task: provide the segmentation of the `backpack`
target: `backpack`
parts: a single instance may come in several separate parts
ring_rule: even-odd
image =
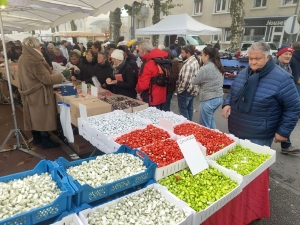
[[[174,84],[175,81],[174,81],[172,73],[172,62],[170,59],[160,58],[154,58],[155,64],[157,65],[158,69],[158,75],[152,78],[151,79],[151,84],[155,84],[157,85],[166,87],[170,85]]]

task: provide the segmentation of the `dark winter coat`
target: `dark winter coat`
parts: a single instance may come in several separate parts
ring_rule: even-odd
[[[237,102],[233,101],[234,98],[242,87],[243,87],[247,79],[247,73],[246,75],[247,68],[243,70],[237,75],[225,100],[222,106],[231,105],[231,110],[228,122],[229,132],[242,139],[268,139],[274,137],[275,132],[284,137],[289,137],[297,122],[300,114],[300,102],[297,90],[293,81],[292,76],[283,69],[278,66],[275,66],[270,73],[259,80],[250,112],[240,112],[237,108]]]
[[[178,79],[180,70],[179,67],[179,63],[177,58],[176,58],[172,60],[172,74],[174,82],[174,84],[168,86],[168,91],[170,92],[174,92],[176,89],[176,83]]]
[[[127,58],[126,59],[127,64],[129,64],[133,70],[134,75],[135,79],[135,86],[137,82],[139,69],[136,62],[137,58],[137,57],[132,54],[129,54]]]
[[[107,86],[106,83],[106,79],[112,77],[113,71],[111,65],[107,60],[104,64],[99,64],[99,63],[95,65],[92,72],[92,76],[85,81],[88,83],[94,84],[93,83],[92,78],[93,76],[97,77],[98,81],[100,82],[101,86],[105,84],[107,89],[111,91],[112,91],[112,86]]]
[[[300,78],[300,50],[296,50],[298,51],[294,51],[293,54],[292,58],[290,62],[290,66],[292,71],[292,73],[294,80],[295,84],[299,84],[298,81]]]
[[[151,79],[159,74],[158,68],[153,59],[158,57],[162,58],[166,58],[168,57],[168,53],[160,50],[158,49],[154,49],[142,57],[143,64],[141,67],[141,73],[138,79],[138,82],[136,86],[136,91],[140,93],[142,93],[143,101],[148,102],[150,106],[153,106],[161,104],[165,102],[166,101],[167,87],[160,86],[155,84],[151,84]]]
[[[80,78],[79,79],[83,81],[88,81],[92,76],[93,71],[94,67],[97,63],[97,61],[93,59],[91,62],[88,62],[85,57],[82,60],[82,69],[80,74]]]
[[[126,62],[125,63],[120,69],[119,68],[118,74],[122,74],[122,77],[123,81],[117,81],[117,85],[113,85],[113,93],[123,95],[132,98],[136,98],[135,83],[134,75],[133,70],[130,65]],[[113,75],[112,80],[115,80],[115,78]]]

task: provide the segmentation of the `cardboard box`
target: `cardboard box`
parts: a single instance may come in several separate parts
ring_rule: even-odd
[[[95,147],[81,136],[79,135],[74,135],[74,143],[70,143],[69,145],[71,149],[79,155],[85,154],[87,153],[91,153],[95,148]]]
[[[82,104],[86,106],[87,110],[87,116],[92,116],[101,114],[109,112],[111,112],[111,105],[98,99],[88,99],[90,100],[75,101],[71,101],[70,103],[71,119],[71,123],[77,127],[78,125],[78,119],[80,116],[79,108],[79,104]]]

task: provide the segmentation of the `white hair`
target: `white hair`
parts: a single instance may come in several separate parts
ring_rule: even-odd
[[[249,51],[260,51],[258,50],[262,51],[262,52],[265,56],[266,59],[270,54],[270,49],[269,45],[265,42],[264,41],[260,41],[258,42],[254,42],[247,50],[248,55],[249,53]]]
[[[33,37],[28,37],[23,40],[23,45],[28,46],[33,48],[37,48],[40,47],[40,42],[37,38]]]
[[[146,40],[142,40],[142,41],[138,43],[138,47],[139,45],[142,49],[143,50],[148,51],[146,52],[151,52],[149,51],[153,50],[153,46],[150,42],[149,40],[145,39]]]
[[[158,44],[158,49],[160,49],[161,50],[165,48],[166,47],[162,44],[160,44],[159,46]]]

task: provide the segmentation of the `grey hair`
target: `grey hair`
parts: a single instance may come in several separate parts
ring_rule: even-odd
[[[249,53],[249,51],[260,51],[258,50],[263,51],[261,52],[265,55],[266,59],[270,54],[270,49],[269,45],[265,42],[264,41],[260,41],[258,42],[254,42],[247,50],[248,55]]]
[[[59,51],[61,55],[63,54],[60,48],[56,47],[54,49],[54,53],[55,51]]]
[[[26,46],[33,47],[31,48],[36,48],[40,47],[40,42],[37,38],[33,37],[28,37],[24,39],[22,44]]]
[[[47,48],[50,47],[54,48],[55,46],[51,43],[49,43],[47,47]]]
[[[162,44],[160,44],[159,46],[158,44],[158,49],[162,50],[166,47]]]
[[[138,44],[138,46],[139,46],[143,49],[141,50],[145,50],[149,52],[152,50],[153,50],[153,46],[150,41],[145,39],[145,40],[140,41]]]

